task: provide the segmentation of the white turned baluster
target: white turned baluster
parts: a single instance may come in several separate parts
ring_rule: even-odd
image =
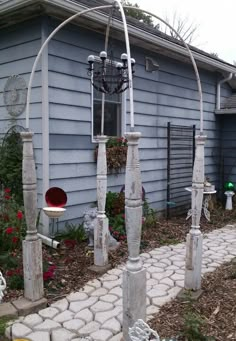
[[[3,292],[6,288],[6,281],[1,272],[0,270],[0,302],[1,304],[4,294]]]
[[[97,225],[94,232],[94,262],[95,266],[104,266],[108,265],[108,220],[105,213],[106,196],[107,188],[107,169],[106,152],[106,148],[107,136],[102,135],[97,137],[98,139],[98,146],[97,169],[97,202],[98,206],[97,219]]]
[[[21,135],[23,143],[23,154],[22,177],[23,186],[24,204],[26,222],[27,226],[26,237],[23,243],[23,259],[24,281],[24,297],[32,301],[40,300],[43,296],[43,282],[42,259],[42,243],[37,234],[36,224],[37,216],[37,194],[36,175],[35,164],[33,155],[32,132],[22,132]]]
[[[128,141],[128,147],[125,186],[125,218],[129,256],[127,261],[126,268],[123,273],[123,332],[124,340],[130,340],[129,333],[129,328],[132,328],[135,322],[139,319],[146,320],[146,269],[142,268],[142,263],[140,259],[140,246],[142,222],[142,189],[140,167],[139,162],[138,143],[141,133],[131,132],[125,135]]]
[[[195,291],[200,290],[201,286],[201,278],[202,256],[202,234],[200,230],[200,220],[203,200],[204,184],[204,145],[206,140],[206,136],[200,135],[196,137],[196,152],[194,164],[192,186],[192,223],[190,231],[187,236],[186,247],[186,255],[185,278],[185,289]]]

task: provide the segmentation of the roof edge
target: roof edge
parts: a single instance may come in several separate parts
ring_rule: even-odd
[[[133,36],[138,38],[160,46],[185,56],[189,56],[188,52],[185,47],[145,31],[131,24],[128,24],[129,32]],[[191,45],[190,47],[191,51],[195,59],[200,62],[204,63],[217,69],[220,71],[225,72],[232,73],[236,75],[236,67],[224,61],[215,59],[202,54],[191,49]],[[87,9],[88,7],[72,0],[37,0],[41,3],[47,5],[55,6],[64,10],[71,12],[71,14]],[[31,4],[35,4],[36,0],[6,0],[2,3],[0,3],[0,13],[2,14],[7,13],[12,10],[16,10],[20,8]],[[107,15],[99,11],[94,11],[84,15],[84,17],[88,17],[102,24],[107,24]],[[119,30],[123,31],[123,26],[122,22],[117,19],[113,19],[114,27]]]

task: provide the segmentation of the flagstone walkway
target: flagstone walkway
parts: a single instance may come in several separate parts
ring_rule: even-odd
[[[32,314],[21,318],[10,327],[8,327],[6,333],[8,338],[17,338],[26,337],[33,341],[80,341],[84,340],[101,341],[120,341],[122,336],[121,330],[122,322],[122,272],[123,266],[119,266],[111,270],[99,278],[89,282],[78,292],[71,293],[65,298],[51,304],[51,306],[40,311],[36,314]],[[147,318],[150,319],[152,315],[158,312],[161,306],[175,297],[184,285],[185,251],[185,243],[181,243],[175,245],[165,246],[155,249],[147,253],[140,254],[144,265],[147,270]],[[223,263],[229,261],[236,256],[236,226],[232,225],[227,226],[204,235],[203,250],[202,272],[203,274],[214,270]]]

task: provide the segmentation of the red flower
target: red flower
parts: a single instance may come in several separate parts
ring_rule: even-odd
[[[47,271],[43,273],[43,278],[45,281],[53,278],[53,272],[49,271]]]
[[[4,192],[6,193],[10,193],[11,191],[11,189],[9,188],[5,188]]]
[[[23,218],[23,214],[22,211],[19,210],[17,213],[17,219],[21,220]]]
[[[16,244],[19,240],[19,238],[15,236],[13,237],[12,238],[12,243]]]
[[[7,195],[6,195],[3,197],[7,200],[11,199],[11,196]]]
[[[14,230],[14,228],[12,227],[8,227],[5,231],[6,234],[12,234]]]
[[[125,219],[125,214],[122,214],[122,218]]]
[[[64,245],[65,243],[66,247],[70,248],[74,248],[76,244],[76,241],[75,240],[71,240],[67,239],[69,240],[64,240]]]

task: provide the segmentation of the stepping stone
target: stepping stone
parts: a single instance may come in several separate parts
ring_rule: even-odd
[[[169,277],[171,278],[171,279],[175,281],[183,280],[184,278],[184,274],[181,274],[175,273]]]
[[[85,285],[84,287],[79,290],[79,292],[83,292],[89,295],[90,293],[94,291],[95,288],[93,286]]]
[[[151,258],[150,254],[148,253],[142,253],[140,256],[145,259],[147,259]]]
[[[160,310],[160,308],[156,306],[152,305],[151,304],[148,308],[147,306],[146,313],[148,315],[152,315],[158,313]]]
[[[151,278],[152,279],[148,279],[146,283],[147,286],[153,286],[158,284],[158,280]]]
[[[108,290],[104,288],[100,288],[98,289],[97,289],[90,294],[90,296],[99,296],[97,297],[101,296],[106,295],[108,291]]]
[[[87,300],[75,302],[71,302],[70,305],[69,310],[71,310],[71,311],[76,313],[83,309],[88,308],[94,304],[98,301],[98,297],[91,297],[87,299]]]
[[[105,341],[109,340],[110,337],[113,336],[112,332],[109,331],[104,329],[101,329],[91,334],[91,338],[95,341]]]
[[[122,281],[120,277],[118,280],[112,281],[104,281],[103,283],[103,287],[109,290],[113,288],[121,285],[122,283]]]
[[[101,286],[101,282],[96,279],[95,279],[93,280],[92,280],[88,282],[87,281],[87,285],[95,288],[96,289],[100,288]]]
[[[69,303],[65,297],[64,299],[62,299],[58,301],[51,304],[51,307],[53,307],[57,309],[62,312],[68,309],[69,305]]]
[[[167,277],[162,279],[161,279],[159,283],[162,284],[164,284],[168,286],[169,287],[174,287],[174,281],[171,279]]]
[[[92,312],[88,309],[83,309],[85,310],[82,310],[75,315],[74,318],[77,318],[82,320],[86,322],[87,323],[91,322],[93,320],[93,316]]]
[[[34,327],[34,330],[37,331],[47,331],[49,332],[53,330],[53,329],[57,329],[61,327],[61,325],[59,323],[52,320],[46,319],[44,322]]]
[[[169,289],[169,286],[164,284],[156,284],[158,285],[154,285],[153,288],[153,289],[161,291],[166,291],[166,293]]]
[[[159,290],[153,289],[151,289],[151,290],[147,292],[147,296],[151,299],[155,297],[160,297],[165,296],[168,294],[166,293],[168,292]]]
[[[121,341],[123,338],[123,333],[122,332],[112,337],[109,341]]]
[[[63,327],[73,332],[78,332],[85,324],[85,322],[83,320],[79,319],[72,319],[72,320],[64,322],[63,325]]]
[[[71,293],[71,294],[67,296],[67,300],[70,302],[81,301],[85,300],[89,297],[88,296],[86,293],[82,292],[75,292]]]
[[[16,323],[12,325],[12,335],[13,339],[16,338],[23,338],[28,335],[28,334],[32,332],[32,330],[23,324],[21,323]]]
[[[121,287],[116,287],[109,291],[109,294],[111,294],[115,295],[119,297],[122,297],[123,295]]]
[[[52,332],[51,341],[70,341],[77,336],[76,335],[76,334],[69,331],[63,328],[59,328],[61,329],[53,330]]]
[[[73,319],[74,315],[74,313],[68,310],[65,311],[57,315],[53,320],[59,323],[63,323],[72,319]]]
[[[148,271],[151,275],[155,273],[163,273],[164,271],[164,269],[163,268],[151,266],[152,267],[147,268],[147,273]]]
[[[28,335],[27,334],[27,338],[31,341],[50,341],[50,334],[49,332],[37,331],[39,332],[34,332]]]
[[[98,302],[94,304],[94,305],[90,307],[90,310],[94,313],[106,311],[111,310],[114,308],[114,305],[111,303],[100,301],[98,301]]]
[[[123,306],[123,299],[122,298],[120,299],[113,304],[116,306]]]
[[[95,321],[96,321],[102,324],[106,321],[110,319],[119,315],[122,310],[122,307],[116,306],[118,307],[116,307],[112,310],[104,312],[100,312],[96,313],[95,317]]]
[[[81,336],[85,336],[89,335],[94,332],[98,330],[100,327],[100,323],[96,322],[97,321],[93,321],[89,323],[80,329],[79,334]]]
[[[119,333],[121,330],[121,325],[119,321],[115,318],[111,318],[113,319],[110,319],[103,324],[101,328],[104,329],[110,330],[113,334]]]
[[[100,296],[99,300],[100,298],[100,301],[111,303],[113,303],[118,300],[118,297],[116,295],[110,294],[106,294],[108,295]]]
[[[38,314],[44,319],[53,319],[59,312],[59,310],[55,308],[51,307],[49,307],[39,311]]]
[[[114,281],[118,280],[119,277],[113,274],[105,274],[101,277],[100,276],[100,280],[103,282],[108,281]]]
[[[152,304],[155,306],[160,307],[167,303],[171,301],[172,297],[168,295],[169,296],[162,297],[158,297],[152,298]]]
[[[109,274],[118,276],[119,277],[122,273],[123,275],[123,271],[119,269],[115,268],[115,269],[108,270],[107,274],[108,273]]]
[[[41,318],[38,314],[31,314],[27,316],[23,319],[23,323],[30,328],[34,327],[34,326],[39,324],[43,322],[42,316]]]

